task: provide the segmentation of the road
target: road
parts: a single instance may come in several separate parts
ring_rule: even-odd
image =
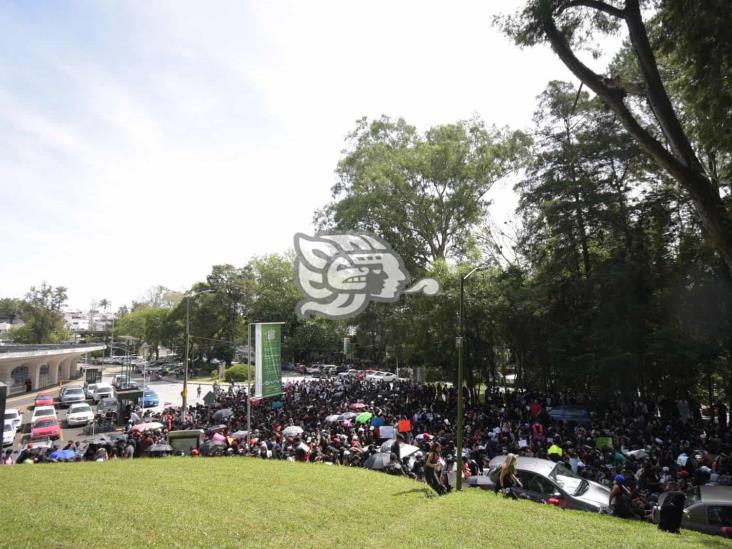
[[[15,438],[13,445],[3,448],[6,450],[12,448],[14,453],[19,452],[27,441],[30,430],[29,422],[37,392],[10,397],[7,402],[7,408],[17,408],[23,415],[23,423],[22,428]],[[146,380],[146,385],[158,394],[160,405],[149,409],[156,411],[162,411],[166,404],[180,405],[183,383],[163,380],[153,381]],[[63,444],[68,441],[84,440],[89,437],[83,434],[84,427],[68,427],[65,422],[67,410],[56,404],[57,415],[62,428],[60,443]],[[120,366],[110,366],[103,371],[102,381],[111,384],[115,375],[120,374]],[[194,404],[198,403],[197,391],[198,383],[189,383],[189,403]],[[60,386],[42,391],[58,397]],[[83,386],[83,379],[67,382],[65,386]],[[202,385],[200,402],[210,389],[210,385]],[[131,379],[140,386],[142,385],[142,374],[137,374]],[[93,409],[97,408],[92,404]]]

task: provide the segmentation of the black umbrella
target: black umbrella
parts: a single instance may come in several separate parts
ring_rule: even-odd
[[[213,419],[216,421],[223,421],[230,417],[234,415],[234,412],[230,409],[226,408],[228,409],[223,409],[218,411],[213,415]]]
[[[154,444],[146,449],[146,452],[153,453],[161,453],[172,452],[173,448],[167,444]]]
[[[200,454],[203,456],[208,456],[223,455],[226,449],[226,443],[222,441],[207,440],[201,445],[200,450]]]
[[[391,453],[380,452],[369,456],[364,464],[364,467],[375,470],[380,470],[385,468],[389,464]]]

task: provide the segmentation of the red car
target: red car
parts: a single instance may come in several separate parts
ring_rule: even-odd
[[[47,393],[39,393],[36,397],[35,402],[35,406],[54,406],[54,401],[53,396]]]
[[[52,439],[56,439],[60,437],[61,432],[59,424],[55,417],[45,417],[38,419],[34,424],[31,433],[31,439],[37,439],[47,437]]]

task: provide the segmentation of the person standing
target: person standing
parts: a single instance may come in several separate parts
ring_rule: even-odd
[[[199,384],[197,388],[197,399],[200,400],[202,391],[201,385]]]

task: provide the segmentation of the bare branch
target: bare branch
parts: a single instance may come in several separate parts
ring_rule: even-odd
[[[564,4],[557,12],[558,14],[569,8],[576,7],[588,7],[608,14],[617,18],[625,18],[625,10],[620,8],[615,7],[599,0],[573,0]]]

